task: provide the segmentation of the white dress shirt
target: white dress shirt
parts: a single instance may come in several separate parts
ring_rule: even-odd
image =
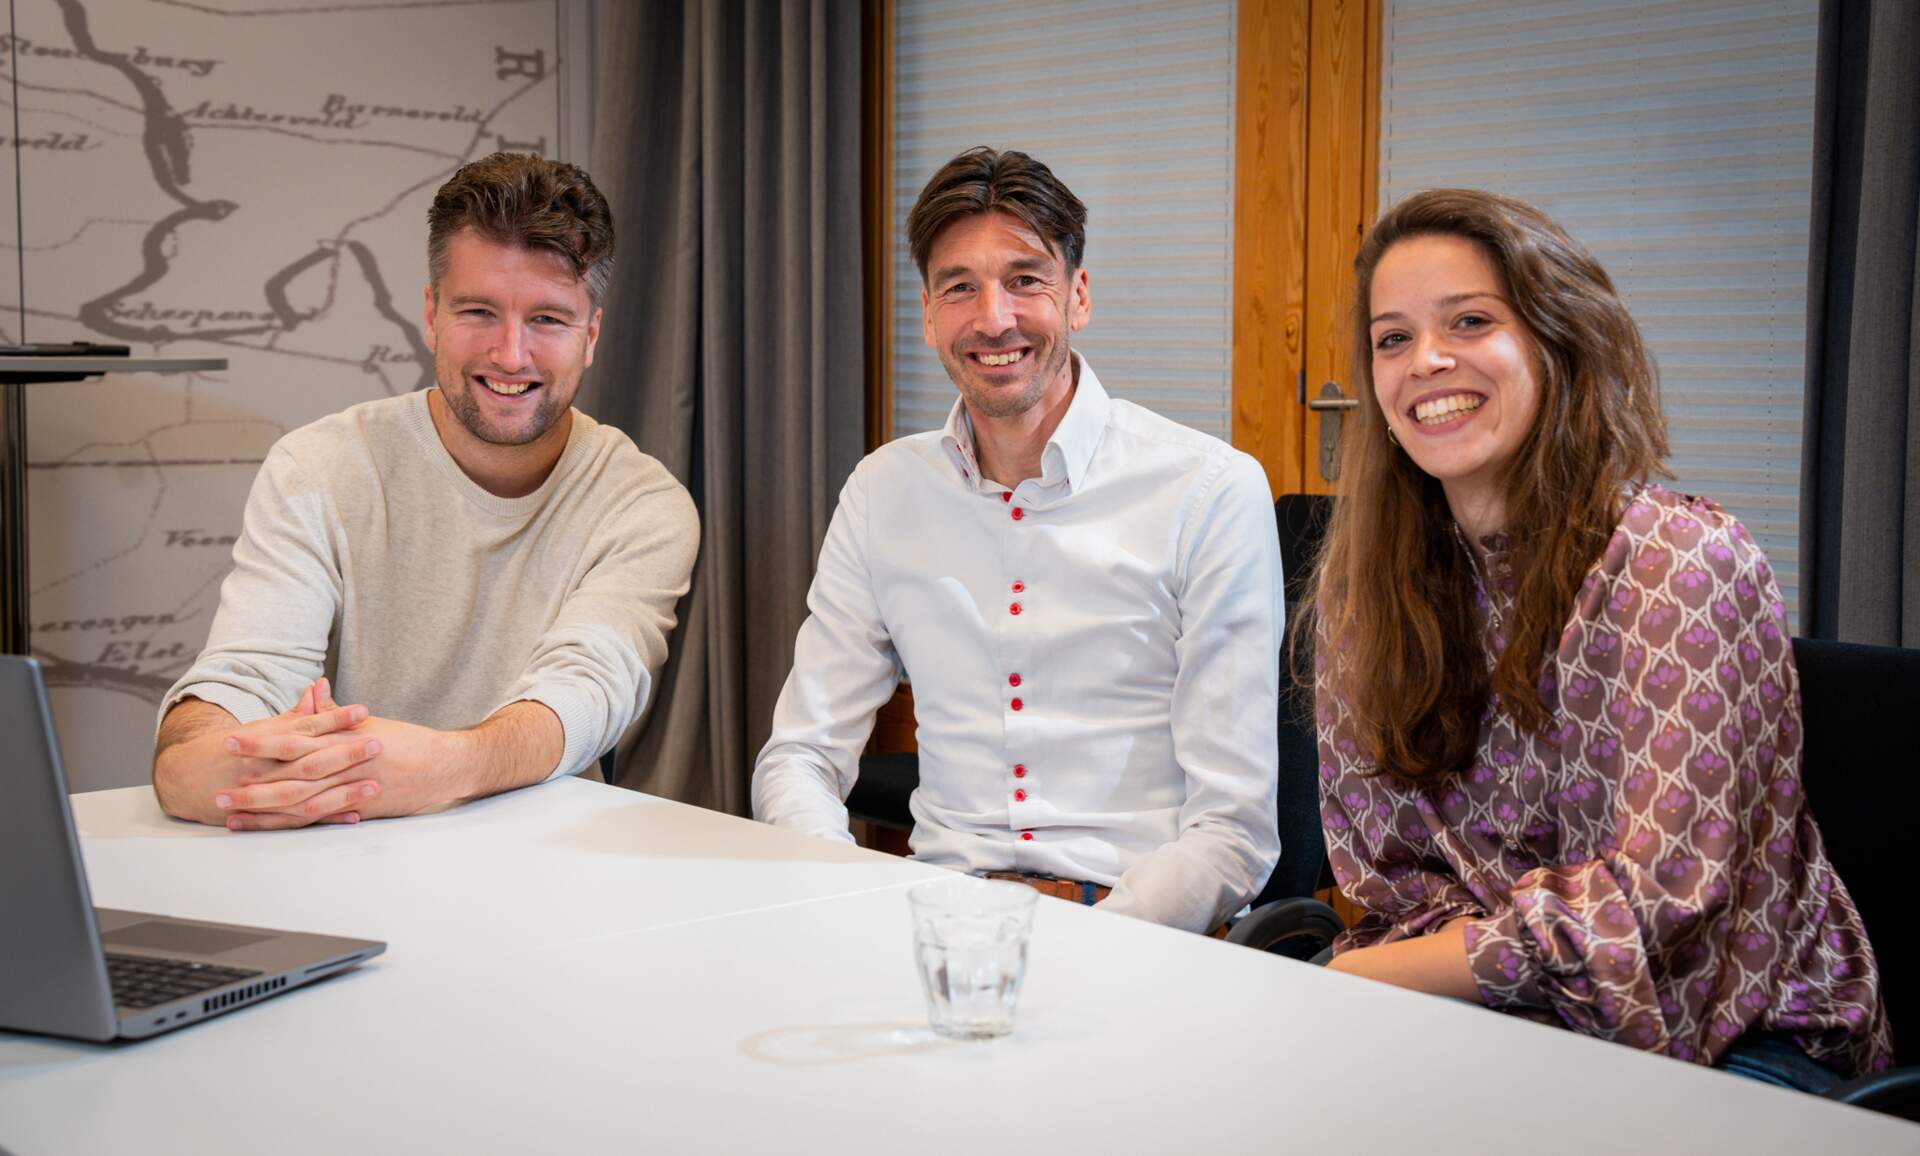
[[[845,486],[826,538],[790,672],[753,777],[754,814],[762,820],[850,842],[845,805],[874,716],[906,671],[915,691],[920,781],[911,801],[915,858],[968,870],[1034,872],[1113,886],[1104,908],[1191,930],[1209,930],[1256,895],[1278,859],[1276,715],[1284,599],[1272,500],[1263,470],[1248,455],[1108,394],[1083,359],[1074,398],[1043,452],[1041,476],[1009,490],[980,476],[964,406],[957,402],[944,429],[898,439],[863,459]]]

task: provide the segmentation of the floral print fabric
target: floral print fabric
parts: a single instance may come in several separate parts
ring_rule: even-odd
[[[1421,935],[1465,915],[1469,962],[1485,1004],[1693,1062],[1711,1063],[1750,1027],[1791,1033],[1811,1055],[1847,1073],[1884,1069],[1893,1053],[1873,958],[1859,914],[1830,864],[1801,792],[1799,695],[1784,607],[1767,561],[1740,523],[1715,504],[1650,487],[1633,496],[1600,561],[1587,578],[1540,683],[1550,720],[1544,735],[1523,732],[1494,701],[1483,720],[1476,761],[1467,772],[1417,788],[1380,773],[1357,748],[1343,705],[1317,685],[1322,812],[1332,866],[1342,891],[1367,913],[1335,944],[1338,951]],[[1476,591],[1493,661],[1514,582],[1504,540],[1488,539],[1487,579]]]

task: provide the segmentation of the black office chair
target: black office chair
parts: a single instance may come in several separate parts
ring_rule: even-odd
[[[1228,941],[1299,959],[1311,959],[1329,946],[1345,925],[1331,907],[1312,896],[1330,884],[1318,796],[1318,756],[1311,690],[1311,649],[1303,636],[1299,645],[1284,652],[1290,659],[1290,673],[1283,672],[1278,715],[1278,778],[1275,793],[1282,855],[1272,875],[1253,903],[1250,913],[1230,927]],[[1322,495],[1288,494],[1275,501],[1275,517],[1280,540],[1288,621],[1293,622],[1300,609],[1332,508],[1332,498]]]
[[[1312,896],[1330,884],[1319,805],[1317,777],[1318,759],[1310,692],[1283,685],[1279,710],[1277,808],[1281,855],[1273,873],[1253,903],[1251,912],[1228,929],[1227,941],[1308,961],[1330,946],[1345,924],[1330,906]]]
[[[1912,722],[1920,716],[1920,651],[1797,638],[1792,641],[1803,703],[1802,775],[1808,803],[1821,829],[1829,857],[1862,914],[1879,966],[1883,995],[1895,1029],[1896,1060],[1914,1065],[1920,1058],[1920,1018],[1920,1000],[1920,948],[1914,936],[1914,816],[1920,813],[1920,778],[1915,777]],[[1912,1120],[1920,1120],[1920,1065],[1846,1081],[1827,1093],[1828,1097]]]
[[[1318,755],[1311,689],[1311,648],[1304,639],[1301,647],[1282,650],[1290,665],[1283,673],[1278,714],[1278,776],[1276,798],[1282,853],[1274,872],[1253,903],[1255,908],[1281,900],[1311,896],[1330,884],[1318,799]],[[1331,496],[1289,493],[1275,500],[1275,512],[1284,578],[1287,621],[1292,624],[1299,615],[1332,509]],[[1331,913],[1318,904],[1302,909],[1305,914]],[[1328,940],[1341,929],[1335,916]]]
[[[859,777],[846,802],[850,817],[910,833],[914,824],[909,808],[910,797],[918,785],[917,752],[898,752],[883,754],[864,753],[859,760]]]
[[[1285,600],[1290,621],[1297,605],[1303,600],[1332,513],[1334,500],[1331,496],[1314,494],[1286,494],[1275,500],[1275,516],[1279,539],[1285,587]]]

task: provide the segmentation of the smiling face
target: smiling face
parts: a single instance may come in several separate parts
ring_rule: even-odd
[[[586,367],[591,364],[602,313],[593,306],[587,284],[560,254],[495,242],[468,228],[448,240],[446,267],[438,284],[426,289],[426,342],[434,354],[436,383],[457,424],[442,434],[455,458],[464,464],[473,453],[489,454],[489,447],[534,447],[534,457],[544,454],[556,438],[564,443],[570,423],[564,421]]]
[[[1016,418],[1043,402],[1056,403],[1071,390],[1073,377],[1069,363],[1069,334],[1083,327],[1090,316],[1090,293],[1086,270],[1068,268],[1063,258],[1016,216],[997,211],[957,218],[939,232],[928,252],[926,285],[922,291],[923,331],[976,419]]]
[[[1401,240],[1386,251],[1374,271],[1368,303],[1373,392],[1391,431],[1419,469],[1440,480],[1456,518],[1469,532],[1480,533],[1503,526],[1502,475],[1533,429],[1541,404],[1535,340],[1509,302],[1503,281],[1480,245],[1453,235],[1423,235]]]

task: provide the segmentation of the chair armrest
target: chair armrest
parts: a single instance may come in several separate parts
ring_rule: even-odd
[[[1259,907],[1234,924],[1226,936],[1227,941],[1303,960],[1309,959],[1331,945],[1334,938],[1345,929],[1344,922],[1330,906],[1316,899],[1297,897],[1272,902]]]
[[[1895,1116],[1906,1120],[1920,1122],[1920,1066],[1906,1066],[1879,1073],[1861,1076],[1833,1086],[1822,1094],[1827,1098]]]

